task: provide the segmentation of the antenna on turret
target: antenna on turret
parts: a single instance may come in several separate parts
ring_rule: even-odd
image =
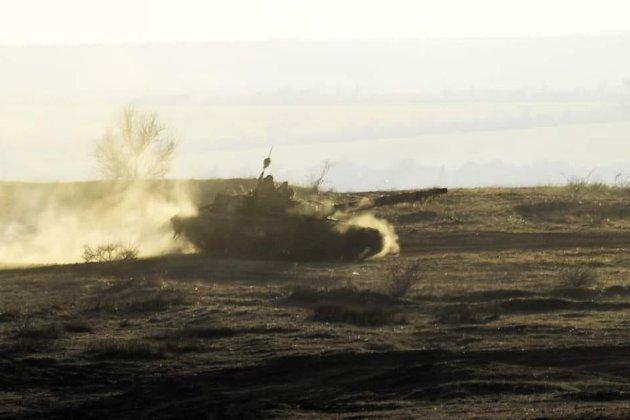
[[[273,149],[273,145],[270,149],[269,153],[267,158],[264,159],[264,166],[263,170],[267,168],[270,165],[271,161],[271,156]]]
[[[271,162],[271,156],[273,149],[273,145],[270,149],[268,156],[268,157],[265,158],[263,162],[263,169],[258,179],[259,183],[262,181],[265,171],[269,166]]]

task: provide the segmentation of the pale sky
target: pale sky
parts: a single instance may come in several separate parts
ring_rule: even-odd
[[[500,37],[622,32],[630,30],[630,2],[622,0],[424,0],[182,0],[0,0],[0,45],[127,43],[163,42],[184,41],[188,42],[244,40],[293,39],[340,39],[467,37]]]

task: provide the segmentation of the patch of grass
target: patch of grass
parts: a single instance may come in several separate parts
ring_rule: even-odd
[[[438,213],[434,211],[421,210],[410,213],[403,214],[396,216],[396,222],[403,224],[409,224],[425,222],[432,222],[438,219]]]
[[[173,306],[189,303],[190,300],[185,292],[164,281],[159,281],[151,279],[145,280],[126,279],[114,282],[97,296],[91,309],[100,312],[107,312],[117,314],[129,314],[158,312],[163,311]]]
[[[558,223],[571,223],[577,220],[593,225],[597,225],[609,220],[626,220],[630,219],[630,205],[624,202],[609,202],[603,201],[598,197],[594,196],[591,200],[575,201],[561,201],[555,200],[521,204],[514,206],[514,210],[523,218],[532,221],[544,221]]]
[[[630,286],[614,285],[609,287],[608,287],[603,290],[602,293],[607,296],[620,297],[630,296]]]
[[[71,333],[90,333],[94,331],[93,327],[89,323],[85,321],[79,320],[74,320],[65,323],[63,327],[66,332]]]
[[[1,352],[5,354],[9,354],[13,355],[37,353],[49,349],[55,341],[63,336],[64,332],[59,323],[51,323],[37,322],[28,318],[22,320],[17,324],[8,340],[11,340],[2,348]]]
[[[161,343],[163,349],[167,352],[175,354],[190,353],[200,353],[207,352],[209,348],[207,340],[211,340],[231,337],[238,334],[239,330],[229,328],[198,326],[185,326],[179,329],[164,331],[158,334],[154,337]]]
[[[568,178],[565,188],[574,199],[583,199],[590,194],[600,195],[604,192],[608,191],[613,187],[601,181],[592,179],[592,172],[584,177],[572,177]]]
[[[478,305],[458,304],[456,305],[450,305],[441,307],[434,312],[435,320],[440,323],[447,324],[481,324],[497,320],[500,318],[500,310],[497,306]]]
[[[13,337],[20,339],[45,340],[52,340],[60,338],[63,336],[63,329],[59,323],[50,323],[38,322],[27,319],[18,323],[18,324],[13,332]]]
[[[418,283],[421,277],[420,265],[420,261],[417,260],[412,262],[402,262],[390,263],[386,272],[386,294],[392,298],[399,299],[407,295],[411,288]]]
[[[570,268],[566,268],[560,271],[558,277],[558,286],[565,288],[591,288],[596,286],[598,282],[597,272],[587,267],[572,267]]]
[[[0,349],[0,354],[15,356],[20,355],[26,355],[41,352],[50,349],[52,345],[51,341],[47,340],[27,338],[16,338],[1,348]]]
[[[188,325],[178,329],[168,330],[160,333],[155,337],[160,340],[179,339],[194,339],[211,340],[231,337],[243,334],[253,334],[258,335],[262,334],[285,333],[293,332],[297,330],[280,327],[257,327],[239,328],[217,327],[193,325]]]
[[[167,331],[162,333],[157,336],[158,339],[186,338],[209,339],[207,340],[231,337],[238,334],[239,330],[229,328],[198,326],[185,326],[179,329]]]
[[[316,321],[334,323],[344,323],[362,326],[375,326],[405,323],[405,318],[395,311],[374,307],[365,308],[347,305],[333,304],[318,305],[313,311],[312,319]]]
[[[563,201],[544,201],[533,203],[527,203],[516,205],[513,209],[522,217],[531,220],[541,220],[554,219],[552,220],[562,219],[575,207],[574,203]]]
[[[179,337],[170,337],[161,341],[161,347],[163,351],[172,354],[197,353],[205,353],[209,351],[209,347],[207,343],[202,340]]]
[[[86,354],[95,359],[110,360],[145,360],[158,359],[164,357],[164,351],[163,347],[155,344],[148,341],[132,339],[106,339],[99,340],[89,344],[86,349]]]
[[[315,305],[325,303],[362,305],[387,305],[397,303],[391,297],[384,294],[367,290],[360,290],[354,287],[342,287],[329,289],[327,288],[320,289],[309,286],[297,286],[286,299],[287,303],[305,305]]]
[[[545,313],[557,311],[607,311],[624,310],[630,307],[630,302],[599,302],[592,300],[583,301],[570,299],[550,297],[546,298],[511,299],[498,303],[504,313],[527,313],[531,314],[538,313]]]
[[[0,322],[6,322],[13,321],[19,318],[19,311],[12,309],[4,308],[0,308]]]

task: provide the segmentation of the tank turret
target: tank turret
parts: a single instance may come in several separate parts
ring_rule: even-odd
[[[286,182],[277,187],[271,178],[264,173],[271,161],[267,156],[255,188],[247,194],[218,194],[212,203],[200,208],[198,215],[191,217],[174,216],[171,220],[175,237],[183,235],[201,252],[241,257],[301,260],[359,260],[379,254],[385,246],[385,239],[382,232],[375,228],[354,225],[351,216],[353,212],[402,203],[424,201],[448,192],[443,188],[438,188],[385,195],[335,204],[325,213],[302,211],[301,204],[306,204],[294,199],[293,191]]]

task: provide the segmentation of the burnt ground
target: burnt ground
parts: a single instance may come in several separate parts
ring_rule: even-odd
[[[62,265],[0,271],[0,417],[218,418],[227,417],[366,417],[627,418],[630,414],[630,214],[628,190],[585,187],[579,189],[553,188],[458,190],[424,205],[402,205],[377,211],[397,227],[402,253],[379,260],[350,263],[301,263],[228,259],[192,255],[170,256],[120,263]],[[394,288],[401,271],[414,280],[412,288]]]

